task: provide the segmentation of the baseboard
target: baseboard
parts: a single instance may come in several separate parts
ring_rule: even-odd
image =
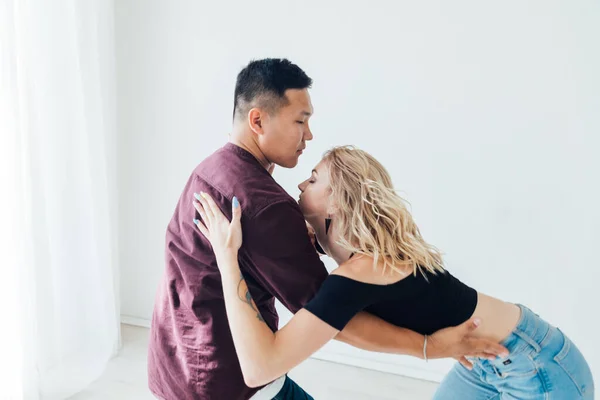
[[[312,356],[312,358],[330,362],[362,368],[414,378],[424,380],[436,382],[440,382],[445,374],[445,373],[417,367],[396,362],[392,363],[351,354],[344,354],[332,351],[322,350]],[[141,327],[150,328],[151,321],[147,319],[125,315],[121,315],[121,323]]]
[[[137,326],[141,327],[150,328],[151,324],[151,321],[147,319],[136,317],[125,315],[121,315],[121,323],[129,325]]]
[[[412,365],[404,365],[400,362],[392,363],[388,363],[383,361],[370,359],[369,358],[326,351],[319,351],[310,358],[362,368],[423,380],[440,383],[446,373],[419,368]]]

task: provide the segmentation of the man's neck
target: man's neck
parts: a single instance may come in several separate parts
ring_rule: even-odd
[[[247,151],[254,156],[257,160],[264,168],[268,170],[272,167],[272,164],[265,156],[258,145],[253,139],[250,133],[241,131],[234,126],[234,128],[229,138],[229,142]]]

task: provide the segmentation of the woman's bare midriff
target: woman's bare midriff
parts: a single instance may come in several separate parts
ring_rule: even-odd
[[[475,336],[493,340],[499,343],[506,339],[516,327],[519,321],[521,313],[521,309],[515,304],[506,302],[478,292],[478,301],[473,316],[481,319],[481,324],[474,332]]]

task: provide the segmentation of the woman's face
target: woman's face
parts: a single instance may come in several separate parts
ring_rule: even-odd
[[[329,198],[331,191],[328,167],[326,163],[322,161],[313,169],[310,177],[301,183],[298,187],[301,192],[299,200],[299,205],[306,220],[315,228],[323,224],[324,226],[324,221],[328,216]]]

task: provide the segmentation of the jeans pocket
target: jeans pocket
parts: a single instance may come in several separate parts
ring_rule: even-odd
[[[592,375],[588,365],[580,351],[563,332],[558,330],[565,340],[561,350],[559,352],[554,358],[554,360],[568,376],[573,383],[577,388],[581,395],[584,396],[591,391],[593,393],[594,388]]]
[[[521,353],[510,355],[504,358],[495,360],[493,362],[483,361],[485,363],[489,363],[489,364],[496,375],[504,379],[509,378],[530,378],[538,374],[537,364],[535,362],[532,358],[531,354],[522,352]]]

